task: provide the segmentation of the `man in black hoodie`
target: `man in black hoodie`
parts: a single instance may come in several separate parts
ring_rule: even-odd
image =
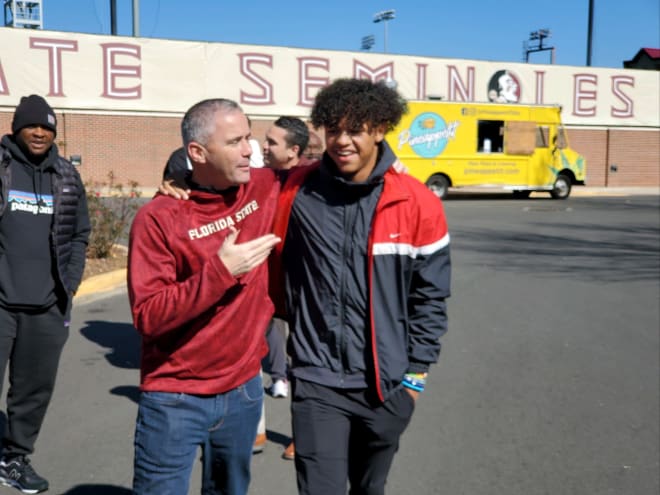
[[[37,94],[21,98],[12,120],[12,134],[3,136],[0,145],[0,385],[9,362],[9,383],[6,430],[2,439],[2,451],[0,459],[0,483],[14,487],[25,493],[38,493],[48,489],[48,481],[34,471],[27,456],[32,453],[53,391],[61,352],[68,336],[71,302],[82,278],[90,227],[85,190],[79,174],[72,164],[60,156],[54,140],[56,135],[56,116],[49,104]]]

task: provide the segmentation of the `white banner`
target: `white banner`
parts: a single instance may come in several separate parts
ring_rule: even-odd
[[[408,99],[438,98],[461,101],[498,101],[531,104],[560,104],[565,124],[587,126],[660,127],[660,72],[654,71],[497,62],[356,52],[303,49],[267,46],[193,42],[69,33],[4,27],[0,29],[0,107],[14,108],[21,96],[33,93],[44,95],[56,110],[181,114],[194,103],[205,98],[222,97],[237,100],[248,114],[268,118],[284,115],[307,116],[317,90],[335,78],[352,77],[394,80],[403,96]]]

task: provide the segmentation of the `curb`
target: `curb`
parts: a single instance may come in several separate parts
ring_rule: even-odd
[[[102,293],[118,289],[126,285],[127,269],[124,268],[91,277],[83,281],[80,285],[74,297],[74,303],[90,295]]]
[[[583,186],[574,186],[571,191],[570,197],[610,197],[633,196],[645,195],[648,196],[660,196],[660,187],[653,186],[643,187],[605,187]],[[503,188],[498,186],[488,187],[483,187],[466,187],[456,188],[450,187],[448,191],[448,196],[474,195],[476,197],[487,194],[511,195],[513,190]],[[532,191],[532,198],[537,197],[549,197],[549,191]]]
[[[576,186],[571,189],[571,195],[580,196],[587,196],[591,197],[596,196],[609,197],[632,196],[642,195],[655,196],[660,195],[660,188],[652,186],[620,187],[602,187]]]

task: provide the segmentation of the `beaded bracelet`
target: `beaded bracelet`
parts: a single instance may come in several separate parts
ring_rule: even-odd
[[[407,388],[420,392],[424,391],[426,381],[427,373],[406,373],[402,381],[402,385]]]

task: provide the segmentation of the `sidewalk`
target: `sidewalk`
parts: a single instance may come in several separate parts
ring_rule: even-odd
[[[117,290],[124,290],[126,286],[127,269],[121,269],[91,277],[83,281],[80,285],[74,299],[74,304],[91,302],[91,300],[108,295]]]
[[[581,186],[573,186],[571,190],[570,197],[580,197],[601,196],[605,197],[622,196],[628,195],[633,196],[646,195],[655,196],[660,195],[660,186],[651,186],[645,187],[641,186],[629,187],[603,187]],[[511,194],[512,190],[494,186],[490,188],[484,187],[473,187],[449,188],[449,197],[460,195],[499,194]],[[549,197],[549,191],[536,191],[532,193],[531,197]]]
[[[572,188],[571,195],[578,196],[612,196],[635,195],[660,195],[660,186],[652,187],[654,186],[644,187],[639,186],[637,187],[587,187],[576,186]]]

